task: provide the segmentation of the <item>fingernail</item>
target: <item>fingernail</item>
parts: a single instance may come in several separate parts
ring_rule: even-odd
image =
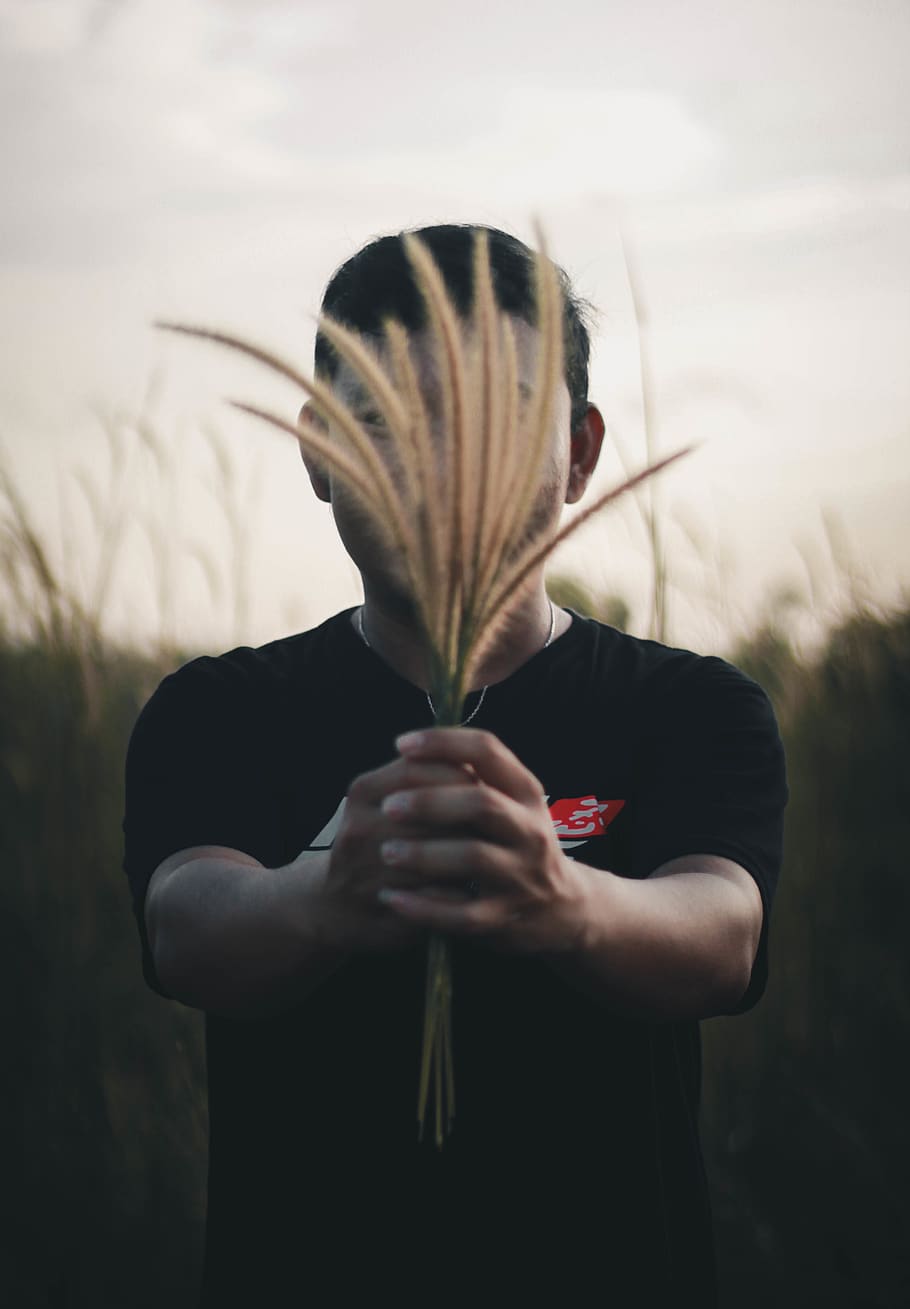
[[[406,856],[408,849],[408,842],[400,840],[389,840],[382,843],[380,847],[380,853],[382,858],[385,863],[392,864],[401,863]]]
[[[389,888],[383,888],[377,892],[376,898],[380,902],[386,904],[393,904],[400,903],[401,899],[401,893]]]
[[[424,733],[419,731],[414,731],[403,734],[397,738],[395,743],[399,751],[406,753],[410,751],[415,751],[422,747],[425,743],[426,738]]]
[[[410,795],[405,792],[391,794],[384,799],[381,806],[382,812],[389,814],[402,814],[408,812],[412,806],[412,800]]]

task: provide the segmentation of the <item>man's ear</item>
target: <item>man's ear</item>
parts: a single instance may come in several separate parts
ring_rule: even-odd
[[[600,411],[594,404],[588,404],[585,414],[581,420],[574,428],[571,435],[571,448],[569,476],[566,494],[566,503],[574,503],[581,499],[585,491],[598,462],[605,433],[605,423]]]
[[[319,499],[327,503],[331,503],[331,483],[327,469],[305,450],[301,443],[299,447],[301,456],[308,473],[313,490]],[[325,421],[316,411],[311,402],[307,400],[302,407],[298,416],[298,425],[302,428],[310,427],[315,429],[323,436],[327,430]]]

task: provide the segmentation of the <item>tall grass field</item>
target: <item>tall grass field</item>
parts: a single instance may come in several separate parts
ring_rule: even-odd
[[[123,649],[104,637],[100,613],[86,613],[62,584],[9,485],[3,525],[4,612],[0,636],[0,950],[5,967],[2,1005],[0,1301],[16,1308],[192,1307],[200,1268],[207,1134],[202,1016],[146,990],[121,856],[122,776],[127,739],[138,711],[163,674],[193,651]],[[796,653],[782,624],[768,623],[730,655],[765,686],[775,702],[788,753],[792,799],[787,821],[785,865],[772,926],[770,989],[751,1014],[704,1023],[703,1137],[713,1193],[724,1309],[905,1309],[909,1303],[910,1031],[910,769],[910,610],[884,614],[859,608],[836,625],[812,657]],[[598,610],[581,585],[572,582],[571,604]],[[613,598],[603,611],[609,622],[622,622],[624,608]],[[568,583],[552,584],[558,600]]]

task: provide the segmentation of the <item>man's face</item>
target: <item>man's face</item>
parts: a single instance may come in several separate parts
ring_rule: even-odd
[[[410,609],[406,567],[387,534],[372,521],[339,479],[331,478],[331,501],[336,525],[348,553],[368,584],[384,593],[385,600],[406,614]],[[561,378],[556,393],[543,473],[526,537],[515,545],[517,550],[528,537],[554,527],[565,502],[570,460],[570,400],[565,381]],[[334,379],[333,388],[364,427],[385,460],[397,487],[403,490],[406,484],[391,435],[384,429],[377,408],[353,371],[342,361]],[[446,456],[442,395],[430,334],[423,332],[411,335],[411,355],[443,471]],[[510,318],[516,345],[519,390],[522,402],[521,412],[527,416],[535,379],[539,332],[522,319]],[[530,447],[531,435],[519,420],[520,438]],[[420,505],[416,513],[433,513],[433,505]],[[381,363],[391,372],[386,355],[380,354]],[[330,427],[330,435],[337,440],[345,439]]]

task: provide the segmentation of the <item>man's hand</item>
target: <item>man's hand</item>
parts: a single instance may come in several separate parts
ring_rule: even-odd
[[[401,924],[484,940],[497,948],[561,953],[575,949],[585,929],[587,879],[559,847],[541,784],[493,734],[472,728],[430,728],[398,738],[401,760],[370,777],[384,775],[380,809],[383,821],[380,852],[383,873],[372,881],[372,892]],[[417,768],[441,770],[429,786],[417,779]],[[387,786],[386,779],[401,765],[401,786]],[[440,898],[438,887],[450,888],[450,895]]]
[[[396,742],[404,762],[464,771],[429,788],[418,784],[386,790],[380,804],[389,834],[379,845],[385,872],[378,879],[377,898],[401,923],[481,940],[497,948],[541,953],[554,967],[618,1013],[655,1019],[704,1017],[729,1011],[745,991],[757,947],[762,919],[762,902],[751,874],[731,860],[708,854],[691,854],[667,862],[645,879],[629,879],[570,860],[560,849],[540,783],[496,737],[484,731],[458,727],[410,733]],[[476,887],[476,898],[457,898],[469,882]],[[437,899],[438,886],[453,888],[445,900]]]
[[[412,819],[388,803],[392,797],[415,797],[423,804],[444,793],[450,796],[478,789],[470,768],[456,758],[403,754],[388,764],[357,777],[349,789],[342,822],[330,852],[327,874],[319,895],[318,915],[325,935],[337,947],[354,952],[395,949],[420,939],[433,923],[405,913],[392,912],[385,895],[403,884],[402,876],[383,858],[382,849],[395,840],[426,841],[431,832],[441,839],[457,836],[458,818],[430,828],[418,814]],[[460,878],[443,873],[420,877],[422,904],[442,906],[451,899],[464,899],[464,891],[457,888],[474,875],[472,868],[462,866]],[[403,880],[410,886],[410,875]]]

